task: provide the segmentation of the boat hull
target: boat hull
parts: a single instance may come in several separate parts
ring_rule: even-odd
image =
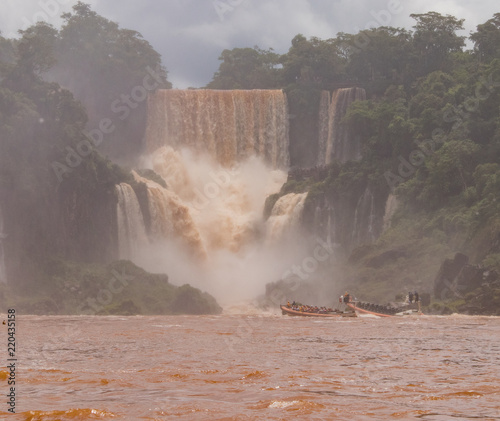
[[[403,317],[418,316],[423,315],[421,311],[414,309],[405,310],[394,314],[387,314],[374,312],[363,308],[357,307],[355,303],[347,303],[347,306],[353,310],[359,315],[363,314],[366,315],[372,315],[380,317]]]
[[[321,317],[325,318],[338,317],[355,317],[357,316],[355,311],[350,311],[346,312],[338,311],[326,313],[318,313],[306,312],[294,310],[290,308],[285,305],[280,305],[281,310],[283,315],[297,316],[308,317]]]

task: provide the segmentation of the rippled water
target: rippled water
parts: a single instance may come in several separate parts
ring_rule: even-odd
[[[436,420],[476,419],[489,420],[500,419],[500,318],[453,316],[448,317],[327,319],[299,318],[277,315],[168,316],[148,317],[46,317],[18,315],[17,344],[16,415],[7,414],[6,396],[0,402],[0,416],[10,420],[85,420],[89,419],[136,420],[333,420],[411,419]],[[8,393],[4,371],[0,385],[2,397]],[[7,345],[2,353],[6,362]]]

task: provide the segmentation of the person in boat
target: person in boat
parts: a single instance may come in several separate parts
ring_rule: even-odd
[[[413,293],[411,292],[409,292],[408,295],[408,299],[409,303],[413,303],[414,297]]]
[[[346,290],[346,292],[343,297],[343,299],[344,303],[349,303],[350,301],[350,296],[348,292]]]
[[[287,307],[290,308],[291,306],[289,301],[287,301]]]
[[[417,303],[419,302],[419,295],[417,291],[415,291],[413,295],[414,295],[414,302]]]

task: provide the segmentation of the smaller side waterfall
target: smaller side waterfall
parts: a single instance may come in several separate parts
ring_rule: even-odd
[[[0,283],[6,283],[7,281],[5,261],[4,245],[3,243],[7,235],[5,234],[4,229],[4,222],[2,210],[1,205],[0,208]]]
[[[343,163],[350,160],[359,160],[361,157],[361,146],[358,140],[353,138],[342,120],[352,102],[366,99],[366,93],[364,89],[356,87],[337,89],[331,94],[327,91],[322,92],[320,101],[319,120],[319,140],[318,165],[327,165],[335,160]]]
[[[391,225],[391,220],[398,207],[398,201],[396,196],[392,194],[389,194],[389,195],[386,202],[384,215],[383,220],[383,231],[387,230]]]
[[[178,195],[171,191],[152,181],[140,177],[135,174],[136,180],[144,183],[147,187],[147,194],[148,208],[151,220],[149,229],[152,240],[157,242],[166,239],[177,239],[184,246],[188,248],[193,255],[201,259],[206,259],[206,251],[201,237],[197,227],[193,219],[190,208],[182,202]]]
[[[290,193],[279,198],[273,208],[270,216],[267,222],[267,235],[268,241],[272,243],[277,242],[286,237],[286,234],[291,232],[295,228],[299,226],[307,193]]]
[[[137,254],[140,248],[148,243],[143,217],[137,197],[133,189],[129,184],[122,183],[116,186],[116,190],[118,195],[117,216],[118,232],[118,247],[120,259],[130,259]]]
[[[355,210],[352,235],[352,245],[358,245],[365,242],[372,243],[376,238],[374,231],[374,195],[367,187],[359,199]]]
[[[321,92],[320,101],[319,112],[318,137],[319,135],[318,144],[318,154],[317,161],[318,165],[324,165],[326,162],[326,158],[327,144],[330,138],[329,133],[330,104],[330,92],[325,90]]]

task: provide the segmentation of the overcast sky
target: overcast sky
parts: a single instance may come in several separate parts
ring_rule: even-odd
[[[439,12],[444,15],[449,14],[466,21],[464,35],[468,35],[500,10],[497,0],[264,0],[85,0],[101,15],[117,23],[122,27],[140,32],[162,56],[163,62],[169,72],[169,79],[175,88],[204,87],[212,78],[219,65],[218,58],[223,49],[258,46],[263,49],[272,48],[279,53],[284,53],[289,49],[292,38],[299,33],[309,37],[314,36],[324,39],[335,37],[338,32],[355,33],[362,29],[384,25],[411,29],[415,21],[408,16],[413,13]],[[5,37],[14,36],[18,29],[24,29],[38,20],[43,19],[59,28],[60,22],[59,15],[70,10],[77,0],[0,0],[0,30]]]

